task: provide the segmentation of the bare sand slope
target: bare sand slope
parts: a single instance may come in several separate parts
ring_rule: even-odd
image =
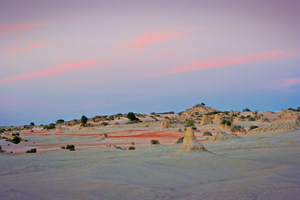
[[[166,156],[180,149],[181,144],[167,146],[159,145],[154,147],[132,151],[112,150],[91,150],[70,152],[66,151],[56,151],[34,154],[0,154],[1,167],[0,174],[0,199],[25,199],[108,199],[235,199],[299,199],[300,195],[300,131],[293,132],[275,132],[246,136],[238,140],[223,142],[202,142],[209,152],[184,153],[176,156]]]

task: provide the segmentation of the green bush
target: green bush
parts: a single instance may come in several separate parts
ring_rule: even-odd
[[[50,123],[52,124],[47,125],[46,124],[43,128],[47,130],[51,129],[55,129],[56,127],[54,123]]]
[[[203,133],[203,136],[212,136],[212,133],[208,131],[207,131]]]
[[[129,150],[135,150],[135,147],[132,146],[127,149]]]
[[[249,127],[249,131],[255,129],[259,127],[257,126],[253,125]]]
[[[220,124],[223,125],[231,126],[231,121],[224,118],[223,118]]]
[[[103,126],[105,126],[110,125],[106,122],[102,122],[101,125]]]
[[[27,149],[26,153],[36,153],[37,151],[35,147],[34,149],[28,150]]]
[[[248,118],[248,121],[255,121],[255,118],[251,116]]]
[[[69,151],[75,151],[75,146],[71,144],[70,146],[69,143],[66,147],[66,149],[69,149]]]
[[[129,112],[126,117],[131,121],[138,121],[138,119],[133,112]]]
[[[159,144],[160,144],[159,141],[160,140],[156,140],[152,139],[151,142],[152,145]]]
[[[59,119],[55,122],[57,123],[55,124],[64,123],[64,120],[62,119]]]
[[[187,119],[186,122],[185,127],[191,127],[195,126],[194,121],[193,119]]]
[[[183,143],[183,141],[184,137],[182,137],[178,139],[176,143]]]
[[[12,143],[16,144],[20,143],[21,139],[19,138],[21,137],[15,136],[14,137],[11,141]]]
[[[252,111],[250,109],[246,108],[242,110],[244,111],[242,112],[247,112]]]
[[[239,125],[234,125],[231,130],[233,132],[241,132],[245,129]]]
[[[34,122],[30,122],[30,126],[35,126]]]

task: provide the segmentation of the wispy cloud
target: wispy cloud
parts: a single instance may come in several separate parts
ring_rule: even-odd
[[[293,57],[300,56],[300,51],[299,49],[295,49],[293,50],[275,50],[263,52],[255,54],[247,55],[239,55],[224,57],[216,57],[197,60],[191,60],[189,61],[185,64],[181,66],[175,66],[171,68],[174,68],[156,75],[157,76],[162,76],[172,74],[182,73],[201,70],[208,69],[233,66],[241,64],[249,63],[262,62],[276,60],[285,59]]]
[[[92,66],[98,63],[98,61],[96,60],[90,59],[92,60],[88,60],[81,62],[73,62],[66,65],[63,65],[55,67],[48,69],[36,71],[32,72],[24,73],[14,76],[2,79],[0,82],[1,84],[10,82],[28,79],[39,78],[43,77],[52,76],[58,75],[76,70],[80,70],[80,69]]]
[[[300,85],[300,78],[292,78],[288,79],[284,79],[280,80],[282,81],[283,86],[287,86]]]
[[[140,35],[133,40],[132,41],[124,42],[119,46],[118,45],[117,50],[127,49],[130,48],[135,49],[139,51],[143,50],[146,47],[153,44],[170,40],[182,38],[188,34],[188,32],[178,32],[178,30],[175,31],[171,29],[160,29],[162,30],[157,30],[148,32],[141,35]]]
[[[38,42],[32,43],[24,47],[16,48],[12,49],[8,49],[4,52],[8,55],[11,54],[13,54],[17,53],[31,50],[45,45],[49,43],[45,41],[40,41],[42,42]]]
[[[3,36],[15,34],[25,31],[35,29],[40,27],[40,25],[32,24],[13,24],[9,25],[0,25],[0,36]]]

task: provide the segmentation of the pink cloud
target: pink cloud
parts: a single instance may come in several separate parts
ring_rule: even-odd
[[[11,25],[0,25],[0,36],[3,36],[15,34],[28,30],[35,29],[40,27],[39,25],[31,24],[15,24]]]
[[[172,70],[166,71],[156,75],[156,76],[160,76],[172,74],[183,73],[192,71],[196,71],[206,69],[218,68],[223,67],[228,67],[241,64],[250,63],[269,61],[289,58],[299,56],[300,54],[300,50],[296,49],[297,50],[275,50],[263,52],[255,54],[247,55],[242,55],[223,57],[219,57],[207,58],[198,60],[194,60],[188,61],[185,65],[181,66],[174,66]]]
[[[38,27],[38,25],[30,24],[15,24],[13,25],[0,25],[0,30],[6,30],[21,29],[36,28]]]
[[[284,86],[287,86],[300,85],[300,78],[292,78],[290,79],[282,79],[282,82]]]
[[[48,69],[37,71],[25,73],[22,73],[22,74],[10,77],[0,80],[0,83],[6,83],[15,81],[28,79],[39,78],[43,77],[59,75],[64,73],[76,70],[80,70],[80,69],[92,66],[98,63],[98,61],[94,60],[86,60],[88,61],[78,62],[73,62],[66,65],[59,66]]]
[[[174,39],[178,39],[183,37],[188,33],[186,32],[182,32],[172,33],[172,30],[168,29],[160,29],[162,30],[158,30],[145,33],[137,37],[133,40],[128,42],[123,42],[119,47],[118,45],[117,50],[127,49],[128,48],[132,48],[136,49],[140,51],[144,49],[146,47],[153,44],[157,43]]]
[[[38,42],[32,43],[24,47],[12,49],[9,49],[4,52],[7,54],[14,54],[20,52],[27,51],[43,46],[47,44],[49,42],[42,41],[40,42]]]

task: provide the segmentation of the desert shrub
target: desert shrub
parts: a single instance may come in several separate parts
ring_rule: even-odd
[[[203,133],[203,136],[212,136],[212,133],[208,131],[207,131]]]
[[[186,122],[185,127],[191,127],[195,126],[194,121],[193,119],[187,119]]]
[[[271,121],[267,118],[266,118],[262,121],[265,122],[269,122]]]
[[[247,112],[252,111],[248,108],[246,108],[242,110],[244,111],[242,112]]]
[[[183,112],[179,112],[178,115],[181,116]]]
[[[34,122],[30,122],[30,126],[35,126]]]
[[[24,142],[28,142],[28,140],[24,140]]]
[[[135,145],[135,143],[133,142],[131,142],[131,145]]]
[[[101,125],[103,126],[107,126],[109,124],[106,122],[102,122]]]
[[[108,118],[111,120],[114,120],[114,116],[112,115],[111,114]]]
[[[183,143],[183,141],[184,137],[182,137],[178,139],[176,143]]]
[[[231,121],[227,120],[228,119],[223,118],[220,124],[223,125],[231,126]]]
[[[242,116],[239,118],[244,119],[245,119],[245,116]]]
[[[255,125],[253,125],[249,127],[249,130],[255,129],[259,127]]]
[[[84,125],[86,124],[88,119],[87,118],[84,114],[81,118],[81,124]]]
[[[178,129],[179,132],[182,132],[182,129]]]
[[[55,129],[55,127],[56,127],[54,123],[52,123],[48,125],[45,125],[43,128],[47,130],[51,129]]]
[[[16,134],[14,133],[12,133],[12,136],[16,136]]]
[[[36,148],[28,150],[27,149],[26,153],[36,153],[37,152]]]
[[[248,121],[255,121],[255,118],[251,116],[248,118]]]
[[[232,132],[242,132],[244,128],[239,125],[234,125],[231,129]]]
[[[129,112],[126,117],[131,121],[138,121],[138,119],[133,112]]]
[[[20,143],[21,139],[19,138],[21,137],[15,136],[14,137],[11,141],[12,143],[16,144]]]
[[[62,149],[66,149],[66,147],[64,146],[59,147]]]
[[[163,112],[158,114],[174,114],[176,112],[172,111],[168,111],[170,112]]]
[[[156,140],[152,139],[151,142],[152,145],[159,144],[160,144],[159,141],[160,140]]]
[[[56,122],[56,124],[64,123],[64,120],[62,119],[58,119]]]
[[[138,121],[129,121],[124,124],[131,124],[140,123],[144,121],[136,120]]]
[[[75,151],[75,146],[71,144],[70,146],[69,143],[66,147],[66,149],[69,149],[69,151]]]
[[[132,146],[127,149],[129,150],[135,150],[135,147]]]

